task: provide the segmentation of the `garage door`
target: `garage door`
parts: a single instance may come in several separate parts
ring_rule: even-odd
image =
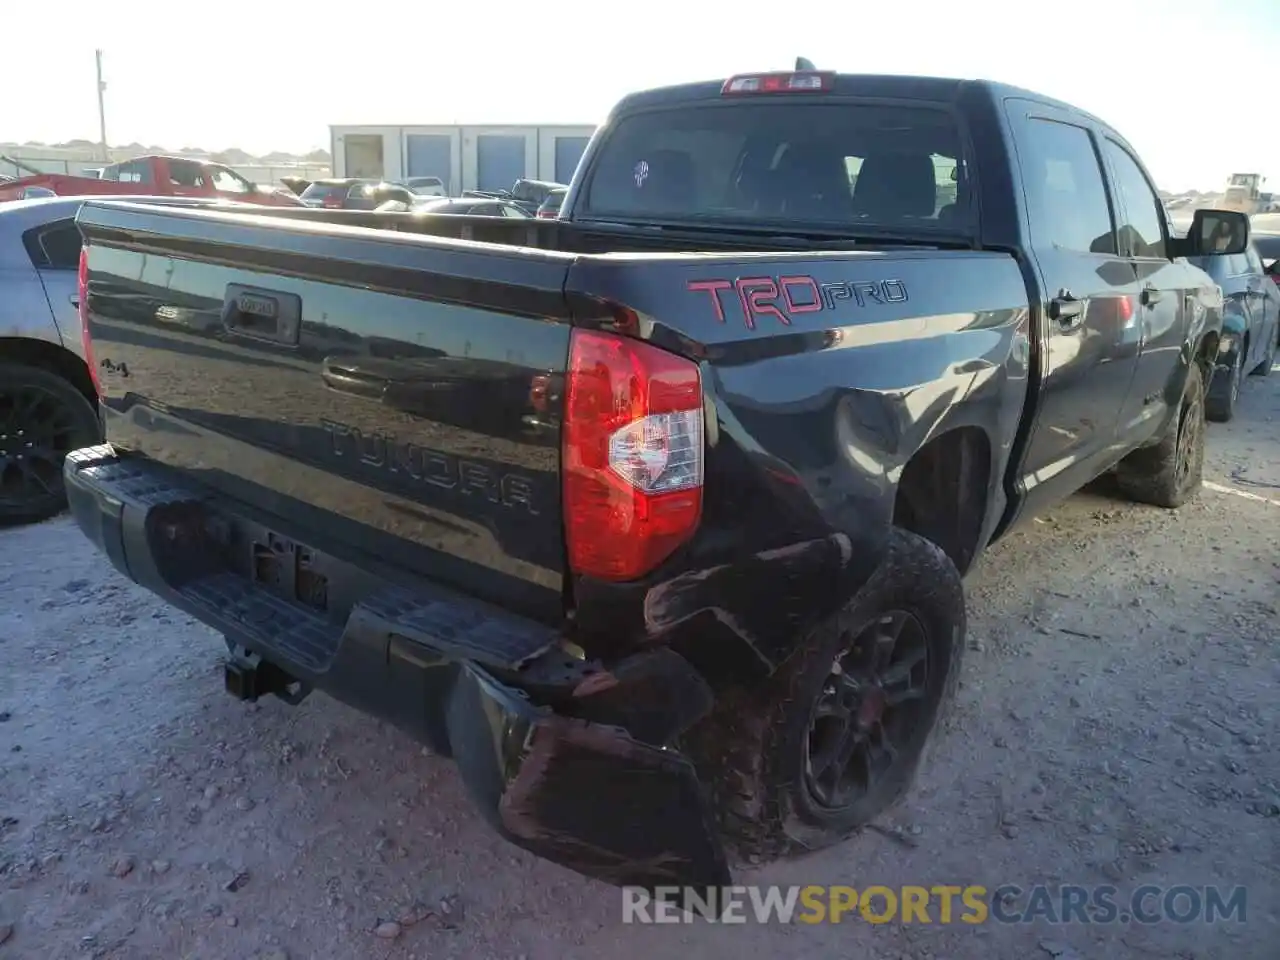
[[[415,135],[411,134],[406,137],[407,157],[406,155],[408,177],[433,176],[439,177],[446,188],[446,192],[452,194],[453,190],[451,179],[452,139],[446,135]]]
[[[558,182],[568,184],[571,180],[578,163],[589,141],[588,137],[572,137],[567,136],[556,138],[555,147],[555,177]]]
[[[516,180],[526,176],[525,166],[526,140],[523,136],[497,135],[479,135],[477,139],[477,186],[481,191],[511,190]]]
[[[382,134],[347,134],[344,139],[345,155],[344,175],[348,177],[362,177],[379,178],[384,176],[383,138]]]

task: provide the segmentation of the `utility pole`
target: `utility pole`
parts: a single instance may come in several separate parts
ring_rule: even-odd
[[[108,149],[105,121],[104,92],[106,88],[106,84],[102,77],[102,50],[98,48],[95,52],[97,72],[97,86],[98,106],[100,125],[100,137],[101,159],[109,163],[110,159]]]

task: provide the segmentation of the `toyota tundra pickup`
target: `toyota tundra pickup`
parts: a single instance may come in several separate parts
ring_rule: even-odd
[[[1244,215],[1201,210],[1188,238],[1171,238],[1152,182],[1130,145],[1102,120],[1034,93],[984,82],[803,72],[746,75],[627,96],[591,141],[556,221],[320,210],[237,213],[88,201],[77,218],[85,243],[80,272],[83,343],[100,394],[107,444],[73,452],[62,472],[77,523],[120,571],[226,636],[226,689],[245,700],[273,694],[294,703],[316,688],[404,728],[455,762],[479,810],[507,840],[611,884],[720,886],[739,857],[769,858],[837,842],[867,824],[905,793],[959,671],[966,621],[962,579],[989,542],[1109,470],[1132,499],[1173,509],[1200,487],[1206,384],[1217,362],[1222,293],[1185,257],[1241,252],[1249,234]]]

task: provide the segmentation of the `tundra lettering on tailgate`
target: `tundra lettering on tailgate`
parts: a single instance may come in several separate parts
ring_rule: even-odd
[[[909,299],[905,285],[901,280],[817,282],[813,277],[806,275],[739,277],[732,280],[719,278],[686,281],[688,291],[709,294],[718,322],[727,322],[723,295],[728,294],[730,301],[736,300],[747,328],[755,330],[757,318],[770,317],[789,327],[796,315],[836,309],[839,304],[849,302],[857,305],[902,303]]]
[[[339,422],[322,419],[321,426],[330,438],[329,453],[332,457],[346,459],[443,490],[452,490],[464,495],[479,496],[492,502],[523,509],[534,515],[538,514],[534,501],[534,483],[530,478],[511,473],[502,474],[487,464],[461,458],[388,435],[365,431]]]

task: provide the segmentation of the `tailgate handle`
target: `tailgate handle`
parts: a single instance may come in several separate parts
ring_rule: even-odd
[[[299,295],[239,284],[227,284],[220,320],[226,331],[237,336],[291,346],[298,344],[301,324],[301,300]]]

